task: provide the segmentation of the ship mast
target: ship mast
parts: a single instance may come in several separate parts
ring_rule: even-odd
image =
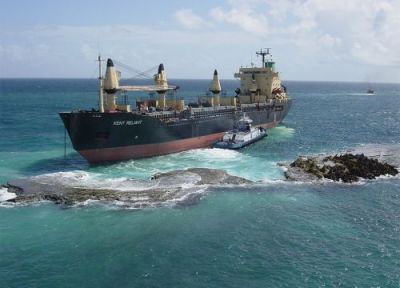
[[[101,58],[100,53],[97,60],[99,65],[99,78],[98,76],[99,82],[99,111],[100,113],[104,113],[104,105],[103,88],[103,81],[102,72],[101,61],[103,61]]]
[[[270,49],[272,48],[264,48],[264,50],[262,49],[259,50],[261,51],[257,51],[256,54],[258,56],[262,56],[262,68],[265,68],[265,56],[270,55]]]

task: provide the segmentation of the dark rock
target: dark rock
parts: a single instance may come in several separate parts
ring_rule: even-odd
[[[323,158],[319,157],[300,157],[290,164],[290,168],[295,168],[305,173],[311,174],[315,176],[319,179],[323,179],[324,178],[349,183],[358,181],[360,178],[369,179],[374,179],[379,176],[384,175],[391,175],[393,176],[398,174],[398,170],[393,166],[389,164],[380,162],[376,159],[367,157],[363,154],[352,154],[349,153],[341,155],[329,156]],[[285,174],[287,178],[292,179],[295,174],[286,172]]]
[[[353,176],[353,178],[358,177],[369,179],[374,179],[379,176],[384,175],[390,175],[394,176],[398,174],[397,169],[393,166],[386,163],[382,163],[375,159],[366,157],[364,154],[355,154],[357,155],[349,154],[339,155],[326,157],[323,161],[332,161],[337,164],[336,167],[340,165],[344,166],[348,169],[335,174],[338,175],[343,175],[347,174]]]

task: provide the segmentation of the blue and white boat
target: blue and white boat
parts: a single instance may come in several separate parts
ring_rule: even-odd
[[[265,129],[261,127],[252,127],[252,120],[246,116],[242,116],[237,123],[237,128],[234,129],[225,133],[221,141],[214,144],[214,148],[231,149],[238,149],[242,148],[259,140],[268,135]]]

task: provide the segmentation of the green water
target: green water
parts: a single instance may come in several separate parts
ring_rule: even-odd
[[[0,80],[0,184],[14,178],[36,176],[65,185],[72,183],[84,187],[132,188],[132,178],[147,179],[154,173],[193,167],[201,167],[225,169],[232,174],[261,182],[255,185],[203,190],[201,202],[184,207],[166,203],[162,207],[139,210],[126,209],[110,204],[91,203],[67,209],[48,203],[23,206],[0,204],[0,287],[288,287],[400,287],[400,178],[384,178],[353,185],[336,184],[284,183],[282,170],[276,163],[294,160],[299,155],[318,153],[331,153],[365,144],[400,144],[400,85],[380,84],[375,86],[376,96],[366,95],[363,83],[332,83],[288,82],[286,86],[294,100],[292,109],[282,125],[269,133],[267,138],[239,152],[202,149],[148,159],[129,161],[106,166],[91,167],[67,145],[67,159],[63,158],[63,130],[57,112],[74,108],[91,108],[96,102],[96,82],[88,80]],[[180,89],[192,98],[208,86],[208,81],[185,80]],[[228,81],[222,85],[232,92],[238,82]]]
[[[2,265],[0,271],[5,287],[241,287],[313,287],[320,286],[369,287],[373,286],[398,287],[400,274],[399,206],[400,202],[399,184],[383,182],[353,187],[350,192],[348,187],[315,187],[304,185],[282,185],[253,189],[218,189],[206,195],[199,205],[183,208],[166,208],[137,211],[115,209],[103,206],[82,208],[61,209],[51,204],[45,205],[3,209],[0,221]],[[379,184],[381,191],[377,193],[376,188]]]

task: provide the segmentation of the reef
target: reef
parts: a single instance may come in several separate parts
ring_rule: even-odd
[[[132,208],[136,209],[166,206],[182,207],[198,203],[203,196],[208,193],[210,187],[235,187],[240,184],[244,189],[249,185],[266,185],[262,181],[256,182],[228,174],[226,171],[218,169],[196,168],[187,169],[155,174],[149,180],[142,180],[131,178],[110,179],[92,178],[85,171],[75,172],[59,172],[12,180],[0,188],[0,202],[23,204],[50,201],[64,207],[79,206],[94,202],[116,205],[123,208]],[[400,162],[400,143],[390,145],[365,145],[341,153],[301,156],[291,163],[282,164],[285,168],[285,176],[288,181],[300,181],[308,183],[322,183],[326,180],[337,182],[351,183],[366,179],[372,179],[384,175],[396,176],[399,172]]]
[[[384,175],[389,175],[394,176],[398,174],[398,170],[393,165],[379,161],[380,160],[361,154],[356,154],[346,153],[344,154],[329,156],[307,156],[309,157],[302,156],[298,158],[287,167],[288,168],[285,174],[286,178],[292,180],[302,180],[306,179],[311,180],[316,180],[329,179],[335,181],[340,181],[346,183],[358,182],[361,179],[374,179],[377,177]]]
[[[86,187],[73,187],[56,183],[46,183],[35,177],[12,180],[2,187],[9,193],[15,193],[16,197],[8,200],[8,202],[21,203],[31,203],[43,201],[50,201],[65,206],[69,206],[78,205],[88,200],[95,201],[119,203],[123,206],[134,208],[158,207],[170,203],[174,205],[183,206],[191,205],[197,203],[203,194],[202,192],[208,185],[231,185],[248,184],[253,182],[243,178],[230,175],[223,170],[200,168],[193,168],[185,170],[177,170],[165,173],[154,174],[149,181],[142,181],[132,180],[139,185],[130,189],[102,189]]]

